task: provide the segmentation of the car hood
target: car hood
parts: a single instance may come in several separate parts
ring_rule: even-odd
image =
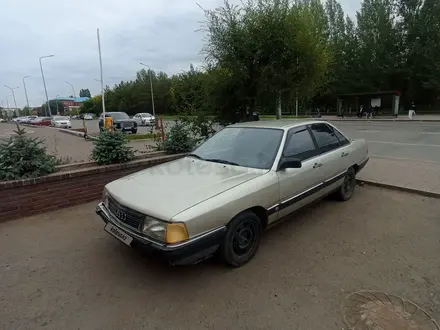
[[[186,157],[181,159],[147,169],[114,181],[106,185],[106,190],[118,202],[137,211],[162,220],[170,220],[179,213],[227,190],[264,174],[269,170],[254,169],[208,162]]]

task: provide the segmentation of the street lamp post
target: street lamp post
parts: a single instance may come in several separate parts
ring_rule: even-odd
[[[52,55],[43,56],[39,58],[40,67],[42,76],[43,83],[45,91],[47,105],[46,108],[47,108],[46,110],[45,113],[47,117],[47,109],[49,110],[49,116],[51,116],[51,111],[48,96],[45,80],[43,70],[41,59],[46,58],[53,57],[54,55],[55,54],[50,54]]]
[[[76,97],[75,90],[73,85],[70,83],[66,81],[65,82],[65,83],[71,86],[73,91],[73,95],[75,99]]]
[[[104,128],[105,126],[105,101],[104,85],[103,76],[103,68],[102,64],[101,47],[100,39],[99,28],[97,30],[98,54],[99,53],[100,73],[101,93],[102,109]]]
[[[17,107],[15,95],[14,90],[19,88],[20,87],[16,87],[12,88],[6,85],[3,85],[7,88],[11,90],[14,102],[15,107],[17,110]]]
[[[59,95],[56,95],[55,100],[56,98],[56,105],[57,115],[59,115],[58,100]]]
[[[29,102],[28,97],[27,90],[25,82],[25,79],[31,77],[29,76],[24,76],[23,79],[23,83],[26,99],[28,109],[29,107]]]
[[[141,65],[147,67],[148,67],[149,70],[150,86],[152,101],[152,105],[153,117],[155,117],[155,113],[154,96],[153,90],[152,77],[152,72],[151,67],[141,62],[140,63]]]

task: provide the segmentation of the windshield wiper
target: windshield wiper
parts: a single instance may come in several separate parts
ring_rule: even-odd
[[[234,162],[229,161],[221,159],[205,159],[206,161],[218,163],[230,165],[239,166],[239,164]]]
[[[200,156],[196,154],[191,153],[186,156],[189,157],[195,158],[200,160],[204,160],[205,159]]]

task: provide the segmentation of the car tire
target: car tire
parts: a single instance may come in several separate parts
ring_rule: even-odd
[[[226,233],[218,252],[221,258],[228,264],[234,267],[241,267],[251,260],[257,252],[260,242],[262,230],[261,222],[258,216],[254,213],[250,211],[246,211],[241,213],[232,219],[228,225]]]
[[[132,134],[137,134],[137,129],[133,129],[131,130]]]
[[[347,201],[351,199],[354,194],[354,193],[356,186],[356,173],[355,169],[353,167],[349,168],[344,178],[344,181],[340,188],[336,191],[335,196],[337,200],[342,201]]]

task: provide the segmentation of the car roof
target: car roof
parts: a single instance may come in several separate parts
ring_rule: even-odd
[[[253,128],[259,128],[280,129],[287,130],[294,127],[299,126],[320,123],[328,123],[322,120],[300,119],[287,119],[285,120],[264,120],[248,122],[239,123],[228,126],[229,127]]]

